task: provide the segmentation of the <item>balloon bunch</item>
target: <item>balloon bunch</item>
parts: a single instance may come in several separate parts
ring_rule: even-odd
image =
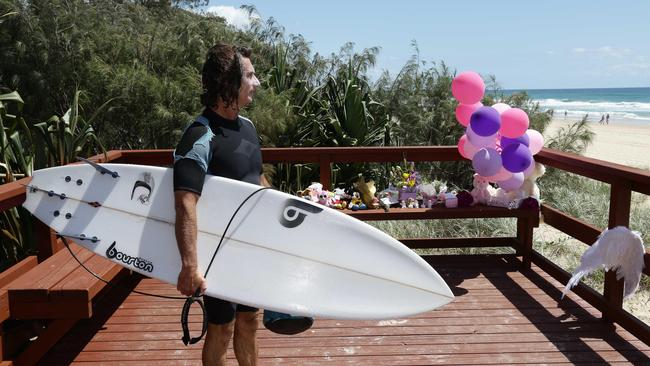
[[[481,101],[485,91],[485,85],[480,75],[475,72],[470,71],[461,73],[452,80],[452,94],[460,103],[456,109],[456,117],[459,123],[466,127],[466,133],[459,139],[458,148],[461,155],[470,160],[476,173],[497,184],[506,191],[512,191],[521,187],[525,178],[533,173],[535,167],[533,155],[537,154],[542,148],[544,143],[543,136],[537,131],[529,128],[529,119],[526,112],[518,108],[512,108],[504,103],[498,103],[491,106],[484,106]]]

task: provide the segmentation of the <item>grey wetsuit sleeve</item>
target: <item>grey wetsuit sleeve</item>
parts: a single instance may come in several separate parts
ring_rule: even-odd
[[[174,190],[183,190],[201,194],[205,177],[208,171],[208,167],[211,157],[211,148],[210,143],[214,135],[208,126],[195,122],[187,128],[182,137],[174,152]]]

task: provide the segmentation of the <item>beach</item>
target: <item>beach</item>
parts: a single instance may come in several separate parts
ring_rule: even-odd
[[[588,122],[590,128],[595,134],[592,144],[588,146],[585,156],[633,167],[650,170],[650,125],[613,120],[608,124],[603,125],[597,122]],[[544,133],[545,138],[547,139],[556,134],[559,129],[577,121],[576,119],[560,117],[556,117]]]

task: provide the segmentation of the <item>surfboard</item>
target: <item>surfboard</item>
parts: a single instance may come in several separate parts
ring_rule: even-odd
[[[276,190],[262,190],[240,204],[261,186],[208,175],[197,208],[198,223],[197,256],[202,274],[215,257],[206,278],[208,295],[256,307],[298,315],[347,319],[389,319],[417,314],[442,306],[453,300],[453,294],[439,274],[418,255],[387,234],[346,214]],[[141,274],[176,285],[181,262],[175,237],[175,216],[172,169],[138,165],[93,163],[71,165],[35,171],[26,192],[25,208],[55,231],[92,251]],[[241,205],[240,210],[234,218],[216,255],[215,250],[234,212]]]

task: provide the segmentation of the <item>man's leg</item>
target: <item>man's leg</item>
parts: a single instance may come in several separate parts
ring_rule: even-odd
[[[235,322],[233,343],[235,354],[240,366],[256,366],[258,354],[256,334],[258,327],[257,311],[247,311],[245,312],[237,312]]]
[[[202,352],[202,360],[204,366],[226,366],[226,355],[230,340],[233,336],[234,324],[234,320],[229,323],[220,325],[214,324],[208,324],[207,334],[206,335]]]

